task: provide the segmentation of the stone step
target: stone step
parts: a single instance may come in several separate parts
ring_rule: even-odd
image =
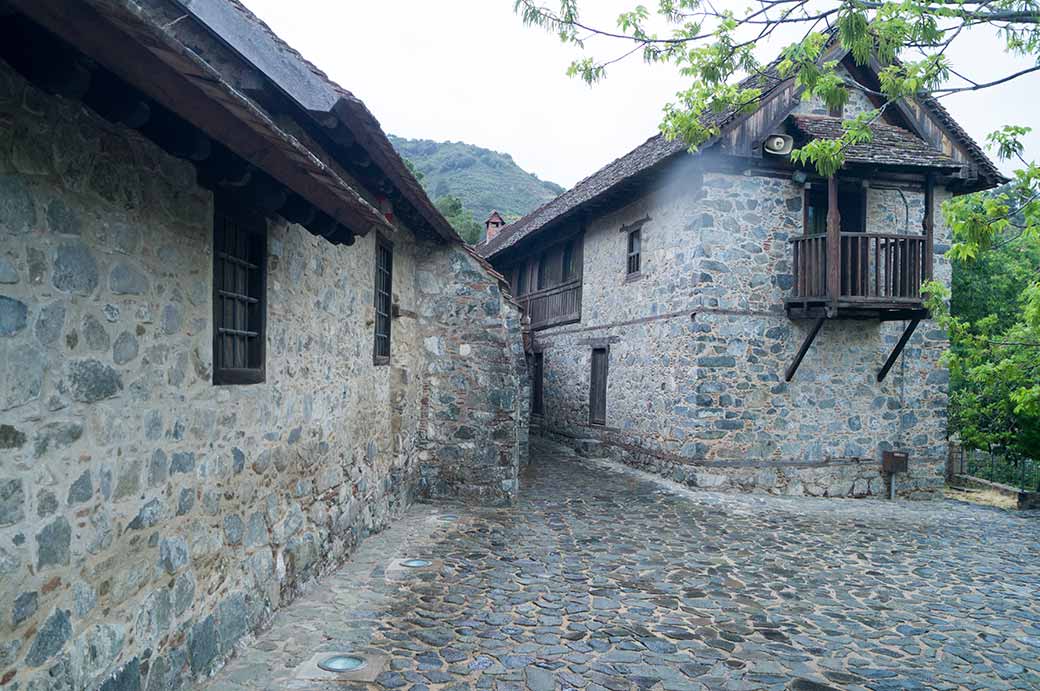
[[[601,457],[602,445],[600,441],[595,439],[587,438],[585,439],[576,439],[574,442],[575,450],[578,455],[586,458]]]

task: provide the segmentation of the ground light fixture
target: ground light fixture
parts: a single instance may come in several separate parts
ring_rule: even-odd
[[[366,661],[364,658],[354,655],[337,654],[326,658],[318,662],[318,667],[328,672],[341,673],[351,672],[359,670],[366,666]]]
[[[401,565],[408,568],[422,568],[430,566],[433,563],[429,560],[423,559],[408,559],[401,562]]]

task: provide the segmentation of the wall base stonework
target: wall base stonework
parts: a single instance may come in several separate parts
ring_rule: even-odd
[[[573,448],[580,455],[590,458],[608,458],[688,486],[705,490],[751,492],[791,496],[836,497],[846,498],[889,497],[889,477],[881,471],[879,459],[835,459],[822,462],[781,464],[752,460],[739,464],[705,464],[677,457],[670,457],[612,439],[609,433],[586,438],[578,438],[542,429],[538,435]],[[935,473],[936,462],[918,461],[910,472],[896,476],[896,497],[919,500],[941,498],[942,480]]]

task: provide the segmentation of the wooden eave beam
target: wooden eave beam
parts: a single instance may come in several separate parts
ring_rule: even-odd
[[[11,0],[11,6],[63,39],[151,99],[165,107],[299,195],[336,221],[362,236],[375,227],[389,228],[389,223],[354,190],[321,161],[278,127],[257,107],[223,81],[217,72],[175,39],[144,19],[127,0]]]

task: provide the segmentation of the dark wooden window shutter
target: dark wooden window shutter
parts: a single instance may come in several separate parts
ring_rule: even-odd
[[[374,364],[388,364],[390,360],[391,346],[393,252],[392,245],[383,238],[377,238],[375,253],[375,279],[374,302],[375,311]]]
[[[628,233],[627,248],[627,275],[631,276],[639,274],[641,270],[641,229],[637,228]]]
[[[265,381],[266,311],[266,220],[257,214],[240,210],[218,199],[215,208],[213,246],[213,342],[213,384],[223,385],[259,383]]]
[[[608,364],[608,348],[594,348],[592,352],[590,390],[590,424],[597,425],[606,425],[606,403]]]

